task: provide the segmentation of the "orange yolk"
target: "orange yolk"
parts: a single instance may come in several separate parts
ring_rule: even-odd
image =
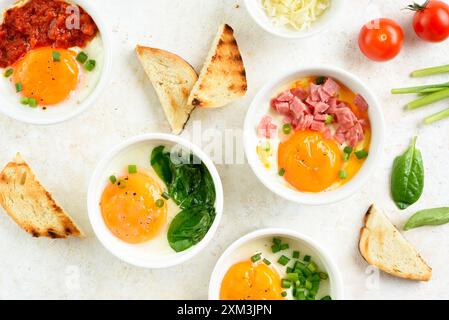
[[[54,105],[64,101],[77,86],[78,82],[79,68],[75,58],[75,53],[69,50],[46,47],[30,51],[20,60],[15,64],[13,78],[14,83],[21,83],[23,88],[21,92],[22,96],[36,99],[39,105]],[[58,52],[60,55],[60,61],[53,61],[53,52]]]
[[[165,204],[160,209],[156,204],[162,194],[163,190],[154,179],[143,173],[136,173],[120,180],[117,183],[108,185],[104,191],[102,196],[100,205],[104,221],[112,233],[120,239],[128,243],[135,244],[146,242],[152,239],[159,234],[166,223],[167,215],[167,205]]]
[[[251,261],[238,263],[230,268],[224,278],[221,286],[220,299],[223,300],[283,300],[282,294],[283,290],[281,286],[281,279],[278,273],[264,263],[255,265]]]
[[[285,170],[284,178],[296,189],[303,192],[320,192],[327,189],[340,180],[339,173],[342,168],[343,160],[342,152],[337,143],[332,140],[326,140],[320,133],[309,131],[298,131],[287,140],[279,145],[278,156],[278,163],[279,167]]]

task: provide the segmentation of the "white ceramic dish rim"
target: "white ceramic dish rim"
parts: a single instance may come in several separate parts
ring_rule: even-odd
[[[343,200],[349,197],[359,190],[366,182],[379,162],[383,149],[385,125],[382,111],[375,95],[361,80],[354,75],[346,71],[339,68],[327,66],[310,66],[312,67],[301,68],[283,75],[265,85],[254,98],[247,113],[244,126],[244,143],[245,153],[252,170],[263,184],[274,193],[288,200],[305,205],[321,205],[332,204]],[[256,115],[257,108],[262,104],[258,102],[266,96],[272,97],[271,94],[284,85],[292,81],[306,75],[320,75],[333,77],[340,81],[351,89],[356,85],[362,90],[356,90],[365,97],[370,106],[369,110],[372,132],[370,152],[369,156],[360,170],[349,182],[333,191],[316,193],[304,193],[290,188],[270,178],[268,173],[261,163],[257,155],[256,148],[257,142],[251,138],[255,136],[256,122],[260,120]]]
[[[99,162],[91,178],[88,190],[87,201],[88,215],[93,229],[97,237],[106,249],[118,258],[130,264],[140,267],[151,269],[160,269],[174,266],[185,262],[191,259],[205,249],[212,239],[216,232],[220,223],[223,211],[223,189],[220,177],[216,168],[211,159],[197,146],[187,140],[180,137],[169,134],[155,133],[136,136],[120,144],[114,148]],[[166,141],[168,144],[179,145],[186,148],[201,159],[208,169],[213,179],[216,191],[216,204],[215,202],[216,216],[214,222],[203,240],[187,251],[171,255],[156,262],[143,261],[130,255],[120,253],[108,239],[112,235],[104,223],[99,206],[99,198],[93,195],[101,194],[103,190],[98,190],[102,186],[101,182],[105,175],[104,171],[112,159],[114,158],[124,150],[135,144],[153,141]]]
[[[229,257],[233,253],[239,248],[250,242],[260,238],[271,238],[277,236],[293,239],[294,241],[303,242],[318,253],[318,259],[323,265],[329,275],[331,292],[331,295],[334,300],[344,300],[344,290],[342,278],[338,268],[332,259],[322,247],[315,241],[311,238],[298,232],[292,230],[280,228],[268,228],[252,232],[242,237],[229,246],[221,256],[215,266],[210,279],[209,290],[209,300],[219,300],[221,284],[224,276],[227,270],[223,270],[226,266],[225,262]]]
[[[332,8],[321,17],[312,25],[310,29],[302,31],[298,31],[283,29],[274,25],[269,19],[259,3],[261,0],[245,0],[245,5],[252,19],[264,30],[276,36],[291,39],[297,39],[310,37],[318,34],[328,29],[341,15],[344,10],[345,0],[332,0],[334,8]]]
[[[104,56],[104,60],[100,78],[95,88],[84,101],[71,110],[60,115],[50,118],[40,117],[38,118],[31,115],[24,114],[16,112],[18,107],[20,107],[19,98],[17,104],[12,104],[0,94],[0,112],[15,120],[34,125],[53,125],[65,122],[81,114],[94,104],[103,92],[108,84],[111,77],[112,61],[112,52],[111,39],[109,29],[97,11],[88,0],[71,0],[69,1],[79,5],[90,15],[98,26],[103,44]],[[2,12],[6,6],[3,4],[0,9]]]

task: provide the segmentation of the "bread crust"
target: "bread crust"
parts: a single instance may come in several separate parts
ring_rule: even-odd
[[[0,204],[11,218],[23,229],[34,237],[46,237],[54,239],[62,238],[66,238],[70,236],[77,237],[85,237],[81,230],[64,210],[53,198],[51,194],[42,186],[27,163],[26,163],[18,153],[14,160],[6,165],[6,166],[0,174]],[[46,220],[50,216],[52,221]],[[44,210],[46,216],[44,218]]]

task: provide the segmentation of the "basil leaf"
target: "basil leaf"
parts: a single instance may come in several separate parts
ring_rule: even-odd
[[[194,207],[192,208],[183,210],[176,216],[170,225],[167,235],[167,238],[171,248],[177,252],[181,252],[186,250],[200,242],[208,232],[215,218],[215,209],[212,207]]]
[[[399,209],[403,210],[407,208],[418,201],[423,192],[424,186],[424,167],[421,152],[416,147],[416,142],[417,138],[415,137],[413,142],[408,149],[403,155],[396,158],[394,162],[391,183],[391,187],[392,197]]]
[[[151,165],[159,177],[164,181],[167,186],[171,184],[173,178],[172,176],[171,161],[169,152],[164,152],[165,146],[159,146],[152,150],[151,157]]]
[[[409,219],[404,228],[405,232],[406,231],[424,226],[436,226],[443,225],[449,223],[449,208],[440,208],[428,209],[420,211],[415,214]]]

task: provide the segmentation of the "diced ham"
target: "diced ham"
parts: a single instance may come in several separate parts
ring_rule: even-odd
[[[284,91],[286,92],[282,92],[276,99],[277,101],[282,102],[291,102],[293,100],[294,96],[290,91]]]
[[[320,114],[324,113],[329,109],[329,105],[323,102],[319,102],[314,105],[315,109],[315,114]]]
[[[314,117],[315,120],[325,122],[329,116],[328,114],[315,114]]]
[[[323,90],[327,92],[330,96],[336,96],[339,90],[340,90],[340,86],[333,80],[334,79],[328,78],[324,84],[323,86]]]
[[[369,107],[368,103],[367,102],[363,96],[359,94],[358,93],[354,99],[354,103],[356,107],[357,106],[361,111],[367,111]]]
[[[290,104],[287,102],[277,102],[275,105],[275,109],[281,114],[285,116],[288,116],[290,113]]]
[[[324,122],[314,120],[311,125],[310,128],[311,130],[320,132],[324,132],[326,125],[325,126]]]
[[[309,113],[307,106],[298,98],[296,96],[290,104],[290,110],[295,117],[298,118],[305,113]]]
[[[310,96],[307,98],[314,102],[319,102],[321,98],[319,92],[321,88],[321,86],[316,84],[312,83],[310,89]]]
[[[277,127],[276,125],[272,123],[272,118],[269,116],[264,116],[261,121],[257,129],[258,136],[261,137],[270,139],[276,135]]]
[[[324,102],[328,102],[328,100],[333,96],[331,95],[321,87],[318,92],[320,97],[320,101]]]
[[[291,92],[294,96],[302,100],[305,100],[309,95],[308,91],[304,89],[300,88],[294,88],[296,89],[292,89]]]

